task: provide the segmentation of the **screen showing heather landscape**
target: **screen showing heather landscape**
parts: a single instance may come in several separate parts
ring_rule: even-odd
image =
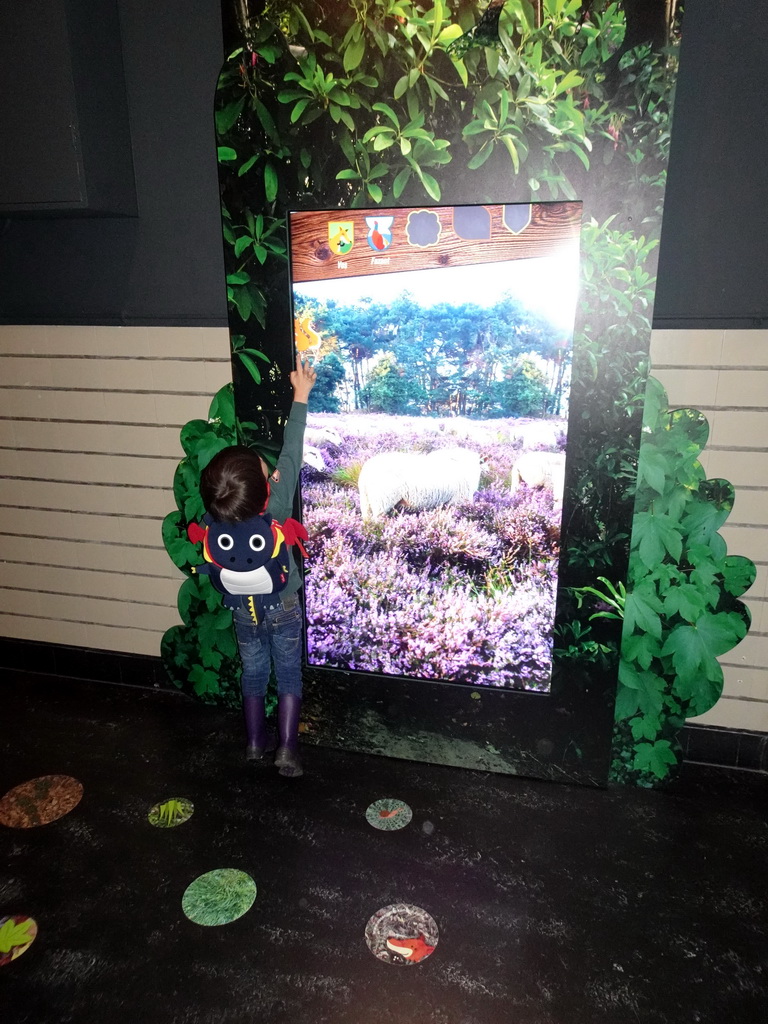
[[[579,203],[528,204],[299,212],[289,215],[295,345],[317,369],[317,383],[311,395],[302,474],[303,517],[310,536],[306,581],[307,656],[309,665],[401,677],[547,692],[549,688],[564,480],[573,324],[578,288]]]

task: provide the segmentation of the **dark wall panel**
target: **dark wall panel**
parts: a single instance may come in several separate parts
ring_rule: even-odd
[[[655,327],[751,327],[768,325],[768,290],[765,286],[768,226],[764,200],[768,193],[768,135],[765,111],[765,79],[768,32],[764,4],[756,0],[687,0],[660,253],[654,320]]]
[[[0,318],[7,323],[75,323],[226,324],[226,316],[212,110],[215,85],[222,58],[221,21],[218,0],[170,0],[160,5],[147,0],[120,0],[120,19],[138,204],[138,217],[6,219],[0,239]]]
[[[197,324],[226,324],[211,107],[222,54],[219,0],[169,0],[161,5],[145,0],[120,0],[120,18],[139,211],[138,218],[5,220],[0,233],[0,322]],[[765,55],[768,35],[761,5],[754,0],[689,0],[679,80],[654,320],[655,326],[764,326],[768,321],[768,294],[762,280],[767,246],[763,200],[768,191],[768,143],[763,106]]]

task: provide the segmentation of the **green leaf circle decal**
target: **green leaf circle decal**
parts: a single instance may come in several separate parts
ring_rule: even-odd
[[[186,798],[174,797],[160,803],[155,804],[148,813],[148,821],[152,825],[159,828],[170,828],[175,827],[187,821],[194,812],[194,804]]]
[[[244,915],[250,908],[255,900],[257,889],[255,882],[249,875],[239,869],[215,869],[198,877],[187,888],[182,898],[182,908],[185,915],[194,923],[204,926],[216,926],[229,923]]]
[[[38,928],[34,919],[21,915],[0,917],[0,966],[7,964],[22,955],[29,947],[37,935]]]

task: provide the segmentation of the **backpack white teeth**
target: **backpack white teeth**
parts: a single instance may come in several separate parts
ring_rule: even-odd
[[[272,593],[274,586],[273,582],[266,568],[262,566],[254,570],[243,572],[237,572],[229,569],[221,568],[220,581],[228,593],[235,595],[250,595]]]

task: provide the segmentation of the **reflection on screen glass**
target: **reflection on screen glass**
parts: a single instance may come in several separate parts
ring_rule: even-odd
[[[573,324],[578,285],[579,202],[401,209],[296,212],[290,215],[295,344],[317,367],[317,383],[311,395],[302,478],[303,513],[311,544],[306,583],[307,645],[310,665],[415,678],[543,691],[549,689],[562,505]]]

